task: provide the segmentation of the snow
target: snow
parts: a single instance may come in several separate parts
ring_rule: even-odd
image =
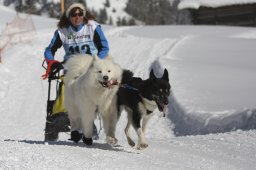
[[[44,129],[46,112],[47,82],[40,79],[45,70],[41,67],[44,49],[49,43],[56,27],[57,20],[49,19],[37,16],[32,16],[37,32],[37,36],[31,43],[15,44],[5,49],[2,55],[3,63],[0,64],[0,132],[1,136],[0,143],[0,169],[102,169],[142,169],[163,170],[175,169],[179,170],[192,169],[222,170],[229,169],[255,170],[256,148],[256,104],[254,99],[256,88],[256,63],[255,52],[256,32],[255,28],[244,27],[198,26],[150,26],[116,27],[104,25],[102,27],[108,39],[113,57],[122,67],[134,71],[135,75],[146,79],[152,67],[157,75],[161,75],[164,67],[168,69],[172,88],[172,94],[169,98],[168,114],[165,118],[157,109],[154,116],[150,122],[146,136],[149,143],[149,148],[142,150],[137,150],[128,146],[124,133],[126,122],[126,113],[123,113],[117,127],[118,145],[113,147],[106,144],[104,132],[101,131],[99,140],[95,141],[93,145],[89,147],[81,143],[75,144],[68,140],[70,135],[63,132],[57,142],[44,143]],[[0,5],[1,28],[14,17],[15,13],[8,10]],[[57,58],[62,58],[64,50],[59,50],[56,54]],[[100,122],[97,118],[96,123],[99,129]],[[137,140],[134,132],[133,137]]]
[[[256,3],[256,0],[180,0],[180,2],[178,6],[179,9],[184,9],[188,8],[197,9],[201,7],[201,6],[206,7],[213,7],[213,8],[217,7],[226,6],[235,5],[252,4]]]
[[[121,19],[126,18],[126,20],[131,18],[124,10],[126,6],[127,0],[109,0],[110,7],[105,7],[106,0],[96,0],[98,1],[92,0],[86,0],[86,3],[89,8],[89,9],[93,9],[97,11],[99,11],[105,8],[107,8],[106,9],[108,16],[108,22],[110,17],[111,17],[114,24],[118,21],[118,17],[119,18]]]
[[[61,0],[48,0],[45,2],[50,3],[55,3],[53,4],[61,3]]]

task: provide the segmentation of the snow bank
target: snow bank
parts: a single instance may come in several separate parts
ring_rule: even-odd
[[[214,8],[223,6],[240,5],[247,4],[251,4],[256,3],[256,0],[181,0],[179,4],[178,3],[178,8],[180,9],[184,9],[188,8],[197,9],[201,7],[210,7]]]

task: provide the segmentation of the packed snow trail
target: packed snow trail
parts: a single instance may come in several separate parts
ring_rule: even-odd
[[[253,170],[255,167],[254,161],[256,156],[255,151],[256,144],[255,140],[256,136],[254,131],[245,132],[239,131],[230,133],[213,135],[178,137],[169,140],[149,139],[149,148],[145,150],[139,151],[129,146],[122,140],[117,147],[112,147],[108,145],[102,140],[96,141],[93,146],[88,147],[81,143],[75,144],[66,140],[45,144],[40,140],[1,140],[0,145],[5,147],[0,147],[0,153],[5,156],[0,158],[0,168],[3,169],[74,169],[141,169],[163,170],[176,169],[182,170],[191,169],[210,169],[214,170],[218,169],[222,170],[229,169],[236,170],[240,169]]]
[[[124,134],[124,130],[126,123],[126,113],[123,113],[117,127],[118,146],[114,147],[107,145],[105,141],[105,134],[101,132],[99,140],[95,141],[91,147],[87,147],[83,143],[75,144],[69,141],[69,134],[61,133],[59,141],[55,142],[44,143],[44,133],[47,87],[47,82],[40,79],[45,70],[40,66],[42,65],[44,48],[48,45],[56,27],[56,20],[50,20],[39,17],[34,17],[35,24],[38,30],[37,38],[28,44],[17,44],[4,52],[4,63],[0,65],[0,112],[1,116],[0,123],[0,132],[1,136],[0,143],[0,169],[71,169],[150,169],[154,170],[185,169],[207,169],[211,170],[220,169],[238,169],[255,170],[256,148],[256,131],[238,131],[221,134],[215,134],[175,137],[173,129],[178,122],[172,123],[170,117],[173,114],[171,108],[167,118],[162,117],[162,114],[157,111],[149,124],[149,128],[146,137],[149,144],[149,148],[142,150],[137,150],[128,145]],[[121,66],[133,70],[136,76],[148,78],[150,68],[158,68],[157,74],[161,74],[161,68],[168,67],[168,56],[175,46],[179,45],[180,36],[175,37],[169,36],[160,37],[157,33],[171,32],[169,31],[175,27],[168,27],[106,27],[106,35],[110,34],[109,41],[112,55]],[[148,29],[152,29],[151,37],[139,37],[134,33],[142,31],[146,33]],[[189,29],[194,31],[195,27],[178,27],[180,28],[177,32],[184,30]],[[171,97],[170,103],[179,106],[176,99]],[[64,53],[60,51],[55,55],[61,58]],[[214,28],[204,29],[200,28],[205,31],[209,32]],[[240,32],[237,28],[229,28],[234,31]],[[181,115],[181,120],[187,118],[186,115]],[[174,87],[174,94],[178,87]],[[170,77],[174,76],[171,70]],[[0,15],[5,16],[6,11]],[[133,133],[133,138],[138,139]],[[197,119],[197,117],[193,116],[191,117]]]

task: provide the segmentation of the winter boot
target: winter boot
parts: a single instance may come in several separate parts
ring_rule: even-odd
[[[86,138],[84,135],[82,139],[84,141],[82,142],[89,146],[92,145],[93,139],[91,138]]]
[[[69,140],[75,141],[73,142],[78,143],[82,138],[83,136],[84,135],[77,130],[75,130],[71,132],[71,139]]]

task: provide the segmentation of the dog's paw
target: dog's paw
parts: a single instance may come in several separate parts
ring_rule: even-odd
[[[137,149],[140,150],[144,149],[148,147],[148,144],[146,143],[141,143],[137,145]]]
[[[116,145],[118,141],[115,137],[110,137],[109,135],[106,139],[106,142],[110,145]]]
[[[128,144],[132,147],[136,146],[135,145],[135,142],[134,141],[130,139],[129,141],[128,139]]]
[[[71,139],[69,140],[75,141],[73,142],[77,143],[82,139],[83,135],[83,134],[76,130],[75,130],[71,132]]]
[[[84,143],[87,145],[92,145],[93,140],[91,139],[93,138],[86,138],[84,135],[82,139],[83,140],[83,144]]]

